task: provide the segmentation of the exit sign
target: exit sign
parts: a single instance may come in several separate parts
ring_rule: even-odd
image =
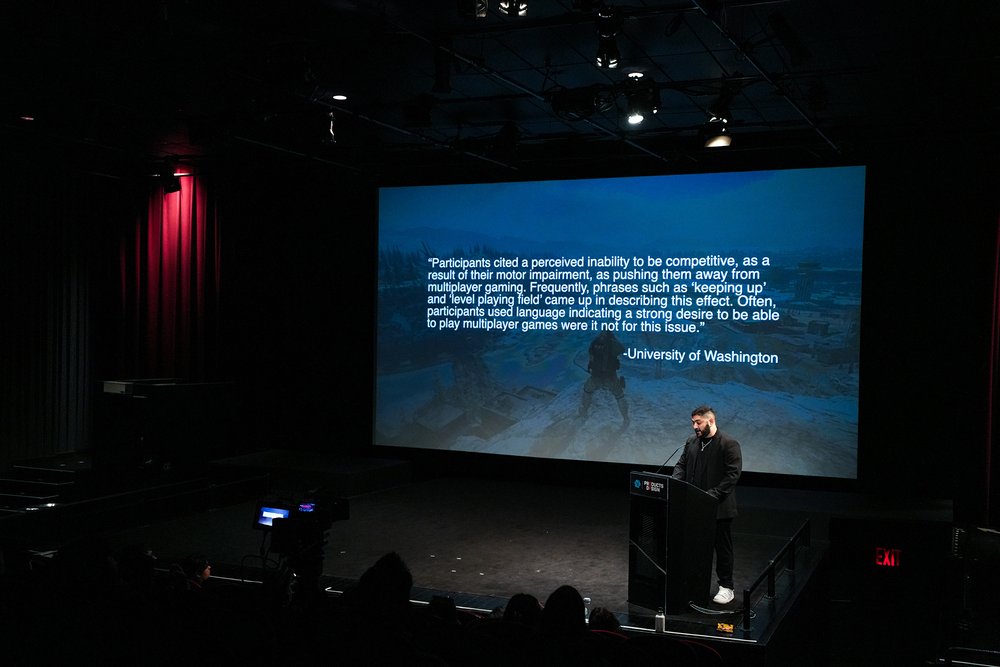
[[[875,547],[875,565],[881,567],[899,567],[901,563],[901,549],[895,548]]]

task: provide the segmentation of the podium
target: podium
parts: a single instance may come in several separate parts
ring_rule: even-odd
[[[95,434],[92,456],[94,469],[112,481],[125,480],[138,473],[154,473],[203,471],[208,461],[229,453],[232,432],[236,417],[235,385],[230,382],[188,382],[178,378],[151,378],[147,379],[109,380],[103,381],[103,392],[95,409]]]
[[[710,592],[717,502],[711,495],[689,483],[661,474],[632,471],[630,475],[630,512],[628,602],[649,609],[662,609],[667,613],[680,613],[687,610],[690,602],[707,605]]]

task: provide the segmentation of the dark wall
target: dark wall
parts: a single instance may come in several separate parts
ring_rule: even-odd
[[[990,370],[994,362],[991,339],[998,217],[995,164],[988,165],[962,151],[917,149],[884,155],[870,163],[867,196],[862,335],[860,442],[860,469],[868,490],[957,498],[962,512],[983,510],[985,470],[991,444],[987,428],[994,408],[990,399]]]
[[[251,170],[236,162],[221,181],[225,240],[223,263],[224,366],[245,392],[247,412],[245,442],[263,447],[332,450],[351,453],[370,447],[373,364],[375,193],[368,183],[307,162],[277,159],[270,163],[255,160]]]
[[[71,164],[65,151],[56,159],[5,140],[5,159],[0,167],[0,465],[13,461],[87,449],[93,423],[94,387],[100,374],[99,322],[109,319],[100,312],[107,281],[105,230],[110,221],[129,220],[134,214],[134,188],[128,181],[87,172]]]

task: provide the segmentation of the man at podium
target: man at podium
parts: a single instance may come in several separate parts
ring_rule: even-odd
[[[731,528],[733,520],[737,515],[735,488],[742,472],[742,456],[739,442],[717,428],[715,412],[711,407],[704,405],[694,409],[691,414],[691,422],[694,433],[686,442],[680,458],[674,467],[672,476],[704,490],[718,501],[714,547],[719,590],[712,601],[719,604],[729,604],[734,598],[734,552]]]

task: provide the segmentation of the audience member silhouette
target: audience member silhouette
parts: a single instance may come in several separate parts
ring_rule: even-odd
[[[502,617],[504,621],[523,625],[533,629],[537,628],[541,616],[542,610],[541,604],[535,596],[527,593],[517,593],[510,598],[507,604],[504,608]]]
[[[585,614],[585,606],[582,596],[576,588],[570,585],[562,585],[550,594],[543,607],[539,621],[539,632],[544,635],[568,635],[585,633],[587,629]]]
[[[386,614],[397,617],[408,611],[413,580],[411,572],[401,556],[395,552],[389,552],[382,556],[362,574],[356,587],[345,594],[347,602],[366,612],[381,616]]]
[[[596,607],[591,612],[589,619],[589,629],[622,634],[622,629],[619,620],[612,611],[604,607]]]
[[[345,593],[340,607],[328,619],[335,626],[326,628],[336,649],[336,655],[344,659],[344,664],[401,665],[441,665],[444,661],[426,651],[427,638],[420,636],[418,630],[427,626],[417,624],[416,613],[411,604],[412,574],[402,557],[397,552],[389,552],[382,556],[362,574],[356,586]],[[448,651],[451,647],[441,646],[441,652]]]
[[[188,590],[202,590],[206,581],[211,577],[211,571],[212,567],[206,556],[200,554],[188,556],[180,565],[185,577]]]
[[[16,620],[21,634],[7,644],[14,663],[31,657],[41,664],[67,664],[76,653],[103,664],[238,664],[242,666],[302,664],[322,659],[345,665],[406,665],[446,667],[462,664],[531,664],[615,667],[630,666],[665,654],[661,644],[633,643],[610,608],[596,606],[586,621],[584,600],[574,585],[560,585],[542,604],[530,593],[518,592],[493,614],[476,614],[454,606],[454,601],[444,597],[423,605],[411,601],[413,574],[397,552],[385,553],[361,575],[355,587],[341,596],[327,596],[323,607],[307,610],[290,605],[276,609],[257,587],[224,585],[216,590],[201,590],[212,575],[207,557],[199,554],[174,563],[168,573],[146,546],[133,543],[116,554],[100,539],[86,539],[63,547],[43,570],[29,573],[35,581],[18,586],[10,579],[16,572],[26,574],[27,567],[12,568],[10,559],[0,577],[4,592],[18,598],[1,601],[0,610],[8,621]],[[67,641],[44,644],[44,637],[52,631]],[[188,633],[191,628],[211,628],[211,632]],[[255,633],[252,643],[246,640],[251,628]]]

